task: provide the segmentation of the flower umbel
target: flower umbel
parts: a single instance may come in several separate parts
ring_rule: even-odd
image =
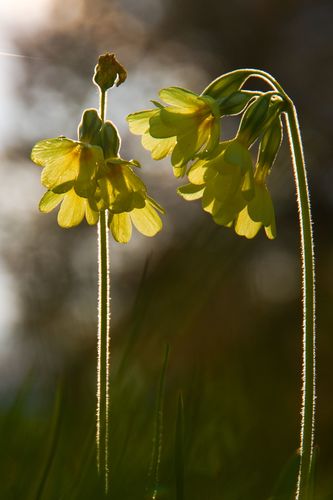
[[[108,210],[111,216],[109,220],[111,225],[113,214],[119,215],[142,209],[154,219],[154,225],[147,214],[146,219],[147,229],[144,222],[135,225],[139,232],[148,236],[152,236],[162,229],[162,222],[155,210],[164,211],[156,202],[149,202],[146,187],[140,178],[134,173],[133,168],[140,167],[139,163],[133,160],[128,161],[121,158],[119,154],[120,144],[120,138],[117,129],[110,120],[103,123],[95,109],[89,109],[84,111],[81,122],[78,128],[78,141],[64,137],[42,140],[33,147],[31,158],[36,164],[43,167],[41,182],[48,190],[40,201],[39,207],[42,212],[49,212],[61,204],[58,214],[58,222],[61,227],[69,228],[80,224],[85,217],[90,226],[98,223],[100,210]],[[129,241],[131,233],[127,232],[128,238],[124,238],[124,232],[118,232],[113,224],[112,233],[117,242],[125,243]]]
[[[215,223],[229,227],[233,226],[237,234],[250,238],[254,237],[263,225],[268,238],[274,238],[276,234],[273,204],[266,183],[266,178],[272,166],[281,142],[281,125],[280,116],[284,109],[284,98],[276,91],[258,92],[243,90],[242,86],[250,75],[248,69],[229,73],[215,80],[199,95],[178,87],[172,87],[160,90],[159,95],[166,105],[154,102],[157,108],[130,114],[127,118],[131,132],[142,136],[142,145],[151,152],[153,159],[158,160],[170,155],[175,177],[182,177],[187,173],[190,184],[178,188],[178,193],[187,200],[201,199],[203,209],[212,215]],[[235,115],[243,113],[235,139],[220,142],[221,129],[220,122],[224,115]],[[254,169],[250,148],[259,141],[259,156],[256,168]]]

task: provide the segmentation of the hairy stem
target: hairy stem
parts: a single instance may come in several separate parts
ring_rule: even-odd
[[[287,125],[297,192],[297,198],[299,210],[301,240],[302,262],[303,304],[303,374],[302,397],[301,452],[301,457],[297,489],[297,500],[308,500],[308,484],[313,454],[315,421],[316,399],[316,344],[315,321],[315,272],[313,239],[310,202],[305,165],[299,126],[295,106],[290,102],[286,116]]]
[[[109,472],[108,453],[108,446],[109,436],[108,432],[109,416],[109,369],[110,347],[110,332],[109,328],[110,314],[110,294],[109,271],[109,249],[107,217],[107,211],[101,211],[98,226],[98,352],[97,375],[97,409],[96,432],[97,460],[97,466],[99,472],[103,471],[105,478],[105,490],[108,491],[108,476]],[[101,92],[100,111],[101,118],[104,122],[106,97],[105,92]]]
[[[300,444],[300,463],[296,495],[296,500],[309,500],[309,482],[313,456],[315,424],[316,398],[316,343],[315,320],[315,264],[310,199],[300,130],[295,106],[278,82],[268,73],[258,70],[249,70],[252,76],[261,78],[271,85],[285,100],[287,108],[285,112],[296,187],[301,240],[303,319],[303,357],[302,380],[302,413]]]

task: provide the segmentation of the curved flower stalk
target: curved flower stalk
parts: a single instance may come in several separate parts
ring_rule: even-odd
[[[309,195],[303,151],[297,115],[293,102],[274,78],[264,71],[253,69],[242,69],[225,74],[215,80],[199,95],[174,87],[160,91],[160,96],[170,107],[157,104],[157,109],[138,112],[128,116],[129,128],[135,134],[141,135],[144,147],[150,150],[154,159],[160,159],[170,155],[174,173],[178,177],[187,176],[189,182],[178,188],[178,194],[188,201],[201,200],[203,210],[209,213],[216,223],[233,229],[239,235],[251,239],[263,228],[269,240],[276,238],[276,226],[274,208],[267,181],[282,142],[283,117],[285,118],[290,145],[298,201],[301,241],[303,308],[303,344],[302,409],[300,463],[296,496],[297,500],[309,500],[309,480],[313,455],[315,416],[315,279],[313,241]],[[221,139],[221,117],[242,114],[238,131],[234,139],[226,141]],[[265,92],[244,90],[243,86],[250,77],[260,78],[270,85],[272,90]],[[251,151],[253,147],[257,147],[257,160],[253,163]]]
[[[107,90],[124,82],[127,75],[126,71],[112,53],[101,56],[95,69],[94,80],[100,91],[100,110],[88,109],[84,111],[78,129],[78,139],[74,140],[63,136],[39,141],[32,149],[31,158],[33,162],[42,168],[41,183],[47,190],[39,204],[40,211],[48,213],[59,206],[58,223],[62,228],[69,228],[79,225],[85,218],[89,225],[98,225],[99,269],[98,328],[97,406],[97,425],[96,436],[98,469],[104,471],[106,492],[108,488],[109,460],[108,455],[110,348],[109,322],[110,318],[109,302],[110,298],[108,225],[115,240],[120,243],[126,243],[131,239],[132,225],[145,236],[153,237],[162,229],[162,221],[158,213],[164,213],[163,208],[148,195],[146,186],[135,172],[141,165],[136,161],[123,159],[120,155],[120,138],[116,126],[110,121],[105,121],[106,99]]]

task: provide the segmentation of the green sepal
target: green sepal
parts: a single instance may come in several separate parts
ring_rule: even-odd
[[[149,196],[147,196],[147,199],[153,208],[154,208],[158,211],[163,214],[165,214],[165,209],[155,200]]]
[[[211,111],[211,112],[215,118],[220,118],[221,116],[221,114],[219,104],[217,100],[208,95],[203,95],[199,98],[203,101],[208,105]]]
[[[205,151],[200,155],[200,152],[198,156],[201,156],[204,158],[208,158],[213,157],[216,153],[220,140],[220,119],[215,119],[213,122],[212,126],[210,128],[210,136],[208,141],[205,147]]]
[[[95,144],[99,145],[99,132],[102,125],[102,121],[96,109],[86,109],[83,113],[78,129],[78,137],[79,141],[90,144]]]
[[[249,70],[237,70],[225,74],[217,78],[206,87],[202,94],[203,95],[209,95],[215,99],[219,99],[224,98],[235,92],[239,90],[245,82],[250,76]]]
[[[161,109],[164,107],[159,101],[154,100],[150,100],[150,101],[156,108]]]
[[[110,121],[106,121],[102,126],[100,130],[100,144],[103,150],[105,160],[107,161],[111,158],[117,157],[119,152],[121,141],[119,133],[115,125]]]

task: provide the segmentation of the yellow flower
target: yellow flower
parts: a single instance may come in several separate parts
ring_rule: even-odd
[[[159,205],[151,197],[146,197],[144,207],[140,208],[135,208],[129,212],[113,213],[109,213],[109,226],[115,240],[120,243],[126,243],[131,239],[132,233],[132,223],[136,229],[144,235],[150,237],[155,236],[162,228],[162,221],[157,212],[165,213],[164,212],[163,208]]]
[[[212,151],[218,145],[220,133],[220,112],[218,102],[210,96],[200,95],[178,87],[170,87],[159,91],[160,98],[168,105],[164,106],[157,103],[157,109],[149,110],[131,114],[127,118],[131,132],[138,135],[142,135],[142,145],[151,152],[154,159],[160,159],[170,154],[174,172],[177,177],[183,176],[188,162],[200,153]]]

